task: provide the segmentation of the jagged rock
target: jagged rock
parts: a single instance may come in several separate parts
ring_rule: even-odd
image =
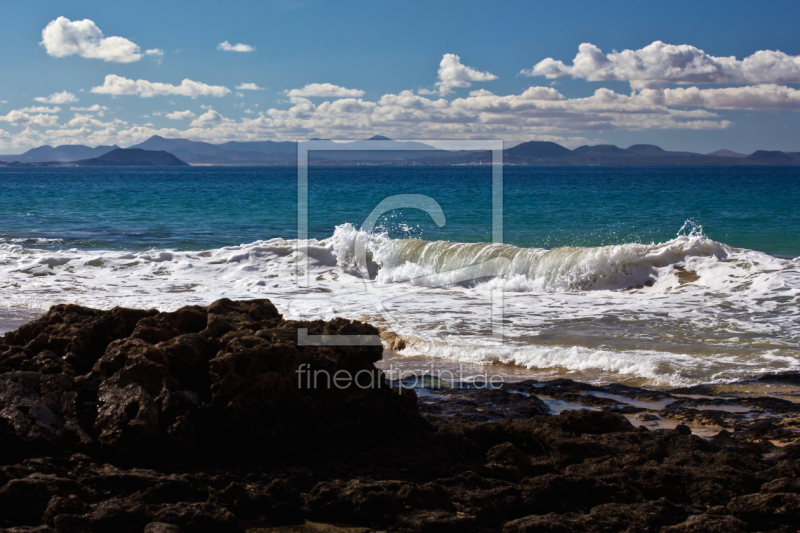
[[[77,481],[70,479],[49,474],[33,473],[24,478],[9,480],[0,490],[0,506],[4,511],[2,515],[3,525],[35,525],[41,523],[43,515],[49,503],[54,496],[66,498],[74,496],[84,501],[92,501],[96,499],[96,495]]]
[[[169,524],[160,522],[152,522],[146,526],[145,525],[144,533],[184,533],[184,530],[177,526],[173,524]]]
[[[158,510],[153,513],[154,521],[176,525],[187,533],[204,533],[210,531],[222,533],[238,533],[242,531],[234,515],[224,508],[212,503],[189,503],[182,502],[178,503],[162,505]]]
[[[754,410],[746,418],[726,417],[733,425],[710,440],[701,439],[683,424],[674,430],[635,428],[619,413],[636,413],[638,408],[588,393],[601,392],[646,401],[678,400],[668,392],[615,385],[602,387],[565,380],[508,384],[499,389],[455,388],[421,396],[425,415],[420,415],[415,392],[390,388],[375,365],[381,356],[381,346],[299,346],[298,330],[305,327],[310,335],[378,335],[374,327],[345,320],[301,322],[283,320],[269,300],[219,301],[207,307],[192,306],[173,312],[125,310],[98,311],[75,306],[55,306],[48,314],[0,340],[0,527],[45,531],[185,533],[266,528],[378,528],[395,531],[595,531],[609,532],[788,531],[800,520],[800,444],[792,444],[798,407],[779,398],[743,399],[741,404],[771,412],[759,417]],[[687,400],[668,409],[699,423],[711,421],[707,407],[730,405],[730,396]],[[592,406],[593,410],[569,411],[553,416],[538,394]],[[341,372],[360,377],[368,386],[337,387],[323,376]],[[342,523],[338,526],[302,524],[309,519]]]
[[[42,525],[40,526],[23,526],[7,528],[0,529],[0,532],[7,533],[56,533],[52,528],[46,525]]]
[[[720,516],[707,514],[690,516],[686,521],[675,525],[663,527],[660,533],[742,533],[748,531],[746,523],[733,516],[727,515]]]
[[[775,479],[762,485],[760,491],[762,493],[800,493],[800,479],[782,477],[782,478]]]
[[[767,529],[782,524],[791,525],[800,523],[800,494],[794,493],[769,493],[765,494],[750,494],[734,498],[727,506],[729,512],[733,515],[749,524],[753,528]]]
[[[594,507],[589,513],[583,514],[574,513],[558,514],[552,513],[530,516],[506,523],[502,533],[565,533],[569,532],[592,533],[602,533],[620,531],[660,531],[662,526],[684,514],[668,501],[663,500],[655,503],[637,503],[627,504],[611,503]]]
[[[273,523],[280,523],[298,519],[302,516],[301,509],[303,503],[302,494],[283,479],[275,479],[266,486],[236,482],[232,483],[216,494],[217,502],[233,512],[236,516],[251,519],[262,517]]]
[[[40,318],[22,326],[17,330],[5,334],[3,344],[25,348],[32,356],[46,349],[65,359],[75,373],[83,373],[88,371],[112,341],[130,336],[140,319],[157,314],[152,310],[146,311],[120,308],[104,311],[73,305],[56,305]],[[0,366],[4,364],[6,353],[0,355]]]
[[[588,411],[567,411],[562,414],[561,428],[565,431],[569,432],[578,437],[587,434],[595,435],[609,433],[629,431],[633,431],[634,429],[630,422],[622,416],[606,412]]]
[[[396,516],[403,511],[404,507],[398,495],[401,486],[400,482],[388,481],[373,483],[365,483],[358,480],[347,482],[339,480],[319,484],[307,494],[305,503],[312,516],[324,520],[365,525],[381,524],[385,525],[392,522]]]
[[[49,501],[42,517],[42,521],[53,527],[55,517],[64,514],[81,515],[90,512],[90,507],[85,503],[75,494],[70,494],[65,497],[55,495]]]
[[[154,316],[147,317],[138,321],[135,329],[130,336],[135,339],[140,339],[150,344],[155,344],[173,339],[173,338],[184,334],[199,333],[206,328],[208,320],[208,309],[198,306],[188,306],[171,313],[159,313]]]

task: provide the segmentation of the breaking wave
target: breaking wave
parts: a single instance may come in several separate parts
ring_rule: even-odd
[[[275,239],[202,251],[149,250],[141,252],[68,248],[66,244],[21,241],[0,243],[0,308],[42,311],[57,303],[74,303],[101,308],[120,306],[169,310],[192,304],[206,304],[219,298],[270,298],[289,319],[367,318],[385,330],[381,309],[391,309],[394,323],[409,330],[395,332],[405,338],[423,338],[430,348],[420,355],[479,364],[504,364],[527,369],[561,368],[570,372],[597,371],[604,375],[641,377],[656,383],[699,382],[710,379],[729,379],[755,369],[800,368],[797,346],[800,333],[800,259],[787,260],[713,241],[697,227],[664,243],[632,243],[598,247],[524,248],[498,244],[392,239],[384,234],[369,234],[343,223],[329,238],[304,242]],[[495,289],[505,290],[504,345],[492,342],[492,309],[487,296]],[[421,354],[411,342],[399,355]],[[307,287],[298,285],[298,273],[310,282]]]

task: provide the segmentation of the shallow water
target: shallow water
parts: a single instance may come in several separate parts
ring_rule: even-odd
[[[569,377],[585,381],[678,386],[704,382],[725,383],[760,372],[800,368],[800,257],[799,170],[791,168],[657,169],[507,168],[504,176],[504,245],[489,243],[492,233],[491,177],[487,168],[312,168],[309,173],[309,242],[297,242],[296,174],[286,168],[96,169],[1,169],[0,236],[0,331],[18,326],[54,303],[72,302],[104,308],[117,305],[171,309],[221,298],[270,298],[288,318],[366,318],[403,345],[381,364],[407,370],[425,370],[433,361],[436,369],[475,376],[488,370],[507,379]],[[374,232],[358,230],[378,202],[392,194],[424,194],[437,201],[446,220],[441,226],[418,208],[396,209],[379,218]]]

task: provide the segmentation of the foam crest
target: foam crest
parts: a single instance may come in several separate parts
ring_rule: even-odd
[[[379,283],[407,282],[429,286],[448,286],[463,282],[461,271],[469,267],[474,281],[491,282],[490,287],[502,287],[507,290],[529,292],[555,292],[621,289],[652,284],[672,266],[696,259],[707,259],[714,264],[724,261],[734,253],[732,248],[707,238],[700,232],[681,235],[665,243],[653,244],[634,243],[590,248],[564,247],[549,250],[538,248],[523,248],[491,243],[460,243],[411,239],[392,240],[381,234],[366,234],[345,223],[337,228],[332,238],[333,252],[344,271],[359,272],[359,247],[366,266]]]
[[[798,260],[784,260],[750,250],[736,249],[708,238],[695,228],[662,244],[633,243],[591,248],[565,247],[551,250],[484,243],[429,242],[416,239],[392,239],[382,234],[367,234],[346,223],[326,239],[301,241],[274,239],[202,251],[150,250],[141,252],[50,247],[36,243],[0,242],[0,291],[3,307],[42,311],[57,303],[74,303],[101,308],[120,306],[172,310],[188,304],[207,304],[219,298],[270,298],[288,319],[367,318],[409,341],[399,355],[419,354],[414,346],[428,345],[425,355],[451,361],[507,365],[534,370],[553,369],[576,373],[575,378],[617,379],[628,375],[664,385],[733,378],[762,369],[787,369],[800,367],[797,340],[800,336],[800,272]],[[504,288],[503,345],[492,338],[494,322],[490,289]],[[298,284],[298,273],[311,282],[307,288]],[[372,280],[369,285],[361,277],[366,271]]]

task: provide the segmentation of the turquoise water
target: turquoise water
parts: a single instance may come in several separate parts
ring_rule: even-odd
[[[206,304],[218,298],[270,298],[288,319],[344,318],[367,320],[383,331],[388,363],[406,367],[434,362],[457,371],[464,364],[514,377],[569,377],[597,382],[622,381],[667,386],[736,380],[762,371],[800,370],[800,173],[798,167],[685,168],[505,167],[503,203],[504,245],[492,244],[492,179],[490,167],[310,167],[308,213],[309,241],[297,242],[297,175],[288,167],[153,169],[0,168],[0,333],[59,302],[107,308],[117,305],[174,309],[189,304]],[[387,212],[369,234],[358,228],[384,198],[402,194],[425,195],[440,206],[446,221],[441,227],[420,209],[404,208]]]
[[[719,242],[789,258],[800,256],[800,170],[794,167],[644,168],[507,167],[504,172],[504,242],[522,247],[597,246],[610,244],[663,242],[672,238],[688,219],[702,226],[704,234]],[[273,237],[292,238],[296,237],[296,173],[292,167],[146,169],[0,168],[0,239],[59,239],[58,245],[128,249],[166,248],[196,250],[246,243]],[[448,223],[440,229],[421,211],[407,210],[383,218],[381,227],[394,237],[411,236],[460,242],[483,242],[491,240],[491,175],[488,167],[338,167],[311,167],[309,174],[309,235],[320,239],[331,235],[337,225],[348,222],[358,226],[381,199],[394,194],[426,194],[442,205]]]

